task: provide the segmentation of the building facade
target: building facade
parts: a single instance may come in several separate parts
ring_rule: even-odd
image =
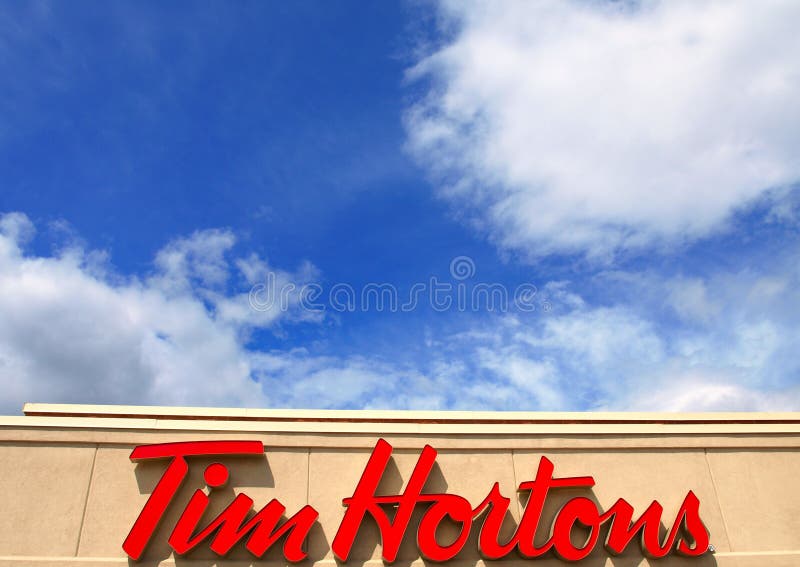
[[[560,565],[572,555],[582,565],[800,566],[800,497],[795,483],[800,471],[800,414],[616,414],[264,410],[26,404],[23,416],[0,417],[0,481],[4,504],[0,519],[0,566],[176,565],[183,566],[286,564],[374,567],[389,563],[407,567],[441,561],[457,566],[494,563],[500,566]],[[251,502],[253,510],[246,517],[237,515]],[[625,517],[626,505],[634,510],[629,522]]]

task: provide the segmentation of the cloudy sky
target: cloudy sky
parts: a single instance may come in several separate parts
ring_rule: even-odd
[[[2,2],[0,15],[0,412],[18,413],[24,401],[313,408],[556,410],[800,410],[800,33],[800,3],[793,1],[636,1],[409,2],[318,2]]]

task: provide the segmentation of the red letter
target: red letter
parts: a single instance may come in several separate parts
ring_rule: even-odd
[[[521,483],[519,487],[519,491],[530,490],[530,496],[523,513],[515,538],[518,542],[520,553],[527,557],[538,557],[547,552],[553,546],[554,542],[551,538],[540,548],[536,548],[534,540],[546,498],[551,488],[565,488],[588,487],[594,486],[595,482],[592,476],[554,479],[553,475],[554,467],[553,463],[545,457],[541,457],[535,480]]]
[[[435,496],[436,500],[426,512],[422,519],[418,528],[417,539],[417,545],[423,557],[432,561],[441,562],[451,559],[461,551],[469,536],[474,512],[469,502],[461,496],[449,494],[439,494],[435,495],[425,495],[426,498]],[[440,546],[436,540],[436,531],[440,523],[446,516],[450,516],[454,521],[461,524],[461,530],[459,535],[453,543],[447,546]]]
[[[700,556],[708,551],[709,543],[709,535],[699,516],[699,500],[693,492],[689,491],[682,505],[678,515],[673,530],[677,529],[675,526],[679,526],[683,523],[690,536],[694,541],[694,546],[690,548],[683,537],[677,547],[678,553],[689,556]]]
[[[307,557],[307,553],[303,550],[303,543],[318,516],[317,511],[309,505],[304,506],[299,512],[277,527],[286,509],[278,500],[273,499],[248,521],[246,519],[254,501],[244,494],[237,495],[233,502],[196,535],[192,535],[202,514],[205,510],[207,498],[199,489],[177,523],[169,539],[170,546],[180,555],[187,553],[209,537],[216,533],[210,545],[211,550],[224,557],[239,541],[252,532],[245,546],[255,557],[261,557],[280,537],[289,532],[283,547],[284,557],[291,562],[301,561]]]
[[[646,552],[650,557],[663,557],[669,552],[672,542],[663,548],[660,543],[659,532],[663,508],[657,501],[653,501],[636,522],[632,523],[634,509],[628,502],[620,498],[602,517],[602,521],[614,517],[607,536],[605,546],[608,551],[615,555],[621,554],[636,534],[640,532],[642,550]]]
[[[172,459],[145,505],[122,546],[124,551],[134,560],[139,559],[168,506],[185,478],[188,468],[185,457],[204,455],[244,455],[263,454],[264,450],[263,443],[256,441],[204,441],[200,442],[183,442],[137,446],[130,455],[131,461],[138,461],[156,459]]]
[[[388,562],[394,562],[400,546],[415,506],[417,502],[432,499],[428,498],[420,499],[420,494],[433,466],[437,452],[431,447],[426,445],[421,454],[404,492],[401,496],[376,497],[375,493],[392,453],[392,446],[381,438],[376,445],[353,495],[342,501],[347,510],[332,544],[332,551],[339,560],[345,562],[348,558],[357,533],[365,515],[370,514],[378,525],[381,535],[383,550],[383,558]],[[391,523],[384,511],[380,508],[380,504],[398,504],[394,519]]]
[[[601,518],[601,522],[613,516],[613,522],[609,530],[605,546],[613,554],[620,554],[636,534],[640,532],[642,551],[649,556],[656,558],[664,557],[674,548],[679,529],[684,525],[695,544],[691,547],[683,538],[678,542],[677,549],[678,553],[689,556],[700,556],[708,550],[709,541],[708,534],[699,516],[699,500],[691,490],[685,498],[674,523],[662,544],[659,535],[659,530],[663,508],[657,501],[653,501],[638,520],[632,525],[633,507],[623,499],[619,499]]]
[[[578,561],[588,556],[593,549],[599,536],[600,516],[596,506],[592,501],[584,497],[577,497],[568,501],[560,511],[554,521],[552,528],[551,541],[558,556],[568,561]],[[585,544],[579,549],[572,544],[571,537],[572,528],[577,521],[590,529],[590,533]]]
[[[314,508],[307,505],[277,529],[286,507],[274,498],[252,518],[246,522],[247,517],[254,501],[242,493],[202,531],[196,535],[192,535],[196,530],[199,522],[207,508],[209,497],[201,490],[197,490],[186,507],[169,538],[169,543],[178,555],[186,554],[210,536],[215,533],[209,548],[219,555],[226,555],[239,541],[252,532],[245,546],[255,557],[261,557],[280,537],[289,532],[283,547],[284,557],[293,563],[305,559],[307,555],[303,548],[303,543],[318,516]],[[219,463],[215,463],[206,468],[205,475],[206,483],[212,488],[219,488],[227,482],[228,476],[227,468]]]
[[[477,515],[488,507],[488,511],[483,521],[480,531],[478,544],[481,555],[487,559],[500,559],[512,551],[519,541],[516,532],[508,543],[500,544],[499,537],[501,528],[509,507],[511,500],[500,493],[499,483],[495,482],[485,500],[474,510]]]

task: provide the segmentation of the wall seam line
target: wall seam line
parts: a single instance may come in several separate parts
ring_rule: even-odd
[[[730,552],[734,552],[734,545],[729,533],[728,526],[723,507],[717,488],[716,480],[710,462],[708,455],[708,449],[704,449],[704,456],[711,480],[715,498],[719,509],[726,538],[730,547]]]
[[[310,504],[310,466],[311,448],[307,448],[307,468],[306,491],[306,505]]]
[[[310,471],[311,449],[309,446],[307,449],[307,468],[306,491],[306,505],[310,505]],[[302,547],[305,552],[308,553],[310,545],[309,537],[306,537],[303,542]]]
[[[510,451],[511,458],[512,476],[514,484],[514,492],[516,496],[515,500],[518,513],[518,522],[521,522],[522,514],[522,508],[520,504],[519,492],[518,491],[518,484],[516,474],[515,454],[515,450],[512,448]]]
[[[90,472],[90,476],[85,498],[78,532],[78,536],[74,556],[78,558],[80,549],[86,517],[88,509],[88,502],[92,489],[95,472],[97,454],[99,450],[99,443],[95,445]]]

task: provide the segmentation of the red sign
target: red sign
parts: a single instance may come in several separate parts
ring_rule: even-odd
[[[659,533],[664,508],[655,500],[635,521],[633,507],[622,498],[602,512],[590,498],[576,497],[566,502],[553,520],[550,538],[537,547],[535,537],[549,492],[562,488],[589,488],[595,485],[593,476],[554,478],[554,464],[545,457],[541,458],[534,480],[521,482],[519,490],[528,494],[528,500],[516,531],[508,541],[500,541],[500,529],[512,501],[501,494],[498,483],[494,483],[485,499],[475,506],[459,495],[422,493],[438,452],[426,445],[402,494],[388,496],[375,494],[392,453],[392,446],[381,438],[376,445],[353,495],[343,499],[345,513],[331,546],[334,554],[340,561],[347,561],[357,534],[367,515],[377,523],[381,535],[383,560],[394,562],[417,504],[427,506],[417,529],[417,544],[422,557],[434,561],[446,561],[454,558],[464,547],[472,529],[479,529],[478,550],[485,559],[501,559],[515,551],[525,558],[536,558],[552,552],[565,560],[576,561],[587,557],[597,545],[601,529],[607,529],[604,547],[612,554],[621,554],[635,538],[639,538],[643,552],[651,557],[663,557],[673,552],[687,556],[700,556],[709,550],[708,534],[699,516],[699,500],[693,492],[688,492],[666,536],[662,538]],[[241,540],[252,555],[260,557],[281,539],[284,557],[293,563],[307,558],[304,543],[319,513],[309,504],[281,523],[286,508],[274,498],[250,518],[253,500],[241,493],[218,515],[204,526],[200,524],[209,503],[209,496],[199,488],[192,495],[172,530],[167,542],[178,555],[186,554],[205,542],[216,554],[225,555]],[[189,471],[188,458],[196,456],[234,456],[261,455],[264,451],[263,444],[253,441],[201,441],[139,446],[131,453],[131,460],[170,459],[166,469],[123,544],[123,549],[134,560],[139,559]],[[226,485],[229,469],[219,462],[205,468],[205,483],[212,489]],[[437,527],[447,518],[460,527],[455,541],[442,545],[436,538]],[[588,536],[582,545],[576,546],[571,538],[575,526],[581,526]],[[385,511],[387,504],[396,507],[390,520]]]

